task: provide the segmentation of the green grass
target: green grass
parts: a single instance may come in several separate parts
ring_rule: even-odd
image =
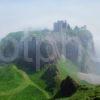
[[[54,87],[48,85],[51,85],[52,82],[54,81],[52,79],[53,76],[51,76],[51,74],[48,75],[46,73],[49,73],[47,72],[49,68],[51,68],[51,66],[50,65],[45,66],[44,68],[42,68],[40,71],[38,71],[36,73],[33,73],[33,74],[29,74],[29,76],[33,83],[33,82],[38,85],[39,87],[41,87],[42,90],[45,90],[50,96],[52,96],[52,94],[51,91],[49,91],[47,88],[50,88],[51,89]],[[46,78],[45,79],[43,79],[44,76],[46,76]],[[50,78],[51,80],[49,80]],[[55,73],[53,72],[53,73]],[[52,65],[53,66],[53,65]],[[50,75],[50,76],[49,75]],[[49,83],[50,83],[50,84]]]
[[[38,89],[32,85],[30,85],[27,87],[22,91],[20,91],[20,92],[16,94],[9,98],[12,100],[45,100],[46,98],[45,94]]]
[[[12,65],[4,67],[0,67],[0,80],[1,78],[0,83],[0,100],[45,100],[49,98],[49,96],[46,91],[43,90],[43,89],[33,82],[32,82],[26,73],[22,71],[17,69],[16,66]]]
[[[4,94],[2,93],[8,92],[13,89],[17,87],[24,81],[20,73],[17,72],[14,66],[12,66],[12,68],[8,66],[9,67],[0,67],[0,94]]]
[[[42,70],[30,75],[27,75],[24,71],[17,69],[18,68],[14,65],[11,65],[7,66],[1,66],[0,69],[0,100],[47,100],[53,96],[55,96],[50,94],[46,91],[45,92],[45,88],[47,85],[41,78],[41,77],[48,68],[49,67],[42,69]],[[58,68],[59,73],[58,73],[61,80],[65,79],[68,76],[72,77],[72,79],[77,81],[79,85],[77,92],[70,97],[66,98],[60,98],[57,100],[94,100],[91,98],[98,97],[99,99],[100,95],[100,86],[95,86],[84,82],[84,84],[81,84],[77,77],[77,68],[73,63],[68,60],[64,60],[63,58],[59,60],[58,61],[56,64],[57,69]],[[55,94],[57,91],[57,89],[55,87],[56,91]],[[57,81],[60,82],[62,81]],[[58,86],[57,88],[59,88]]]
[[[100,100],[100,86],[94,86],[94,89],[93,87],[91,88],[88,86],[80,86],[80,87],[76,93],[72,96],[67,98],[62,98],[58,100],[93,100],[95,99],[95,100]],[[99,99],[96,99],[94,98],[98,98]]]
[[[74,80],[79,81],[77,77],[77,66],[74,65],[76,64],[73,64],[70,60],[62,58],[58,60],[57,63],[57,68],[58,68],[61,80],[65,79],[68,75],[69,76],[74,79]]]
[[[30,79],[36,84],[37,84],[43,89],[47,88],[46,87],[46,85],[44,81],[44,80],[41,79],[41,77],[44,73],[46,69],[43,69],[35,73],[29,75]]]
[[[60,58],[62,59],[58,60],[57,65],[57,67],[59,71],[60,76],[59,74],[61,80],[65,79],[67,76],[70,76],[73,80],[77,82],[78,85],[79,83],[79,87],[76,93],[70,97],[64,98],[59,99],[61,98],[58,99],[60,100],[94,100],[94,98],[99,98],[98,100],[100,99],[100,90],[100,86],[95,86],[88,83],[84,81],[85,82],[80,81],[77,76],[77,66],[75,66],[72,62],[67,59],[65,60],[64,58]]]

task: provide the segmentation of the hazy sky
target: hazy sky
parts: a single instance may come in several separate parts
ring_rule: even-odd
[[[2,37],[6,35],[9,32],[15,31],[22,30],[29,27],[33,27],[34,29],[39,28],[46,28],[44,27],[52,28],[52,23],[56,21],[56,20],[63,19],[65,20],[66,19],[71,26],[75,26],[76,25],[80,26],[87,25],[88,29],[92,32],[95,37],[95,39],[99,39],[100,37],[100,0],[0,0],[0,37]]]

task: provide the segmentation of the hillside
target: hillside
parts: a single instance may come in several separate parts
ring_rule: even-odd
[[[85,81],[83,81],[78,78],[78,74],[76,73],[78,73],[77,68],[78,67],[74,65],[71,61],[67,60],[66,60],[63,58],[59,60],[57,64],[58,69],[60,73],[60,79],[62,80],[60,86],[59,90],[55,96],[55,98],[59,98],[59,100],[99,100],[100,98],[100,86],[93,85],[88,83]],[[62,94],[63,93],[61,92],[66,93],[67,97],[68,98],[65,98],[66,96]],[[71,97],[70,95],[67,94],[71,92],[68,91],[72,91]],[[76,90],[72,90],[74,89],[76,88]],[[63,90],[65,91],[67,92],[63,92]],[[65,83],[65,87],[64,85]],[[68,84],[68,88],[67,86]],[[64,99],[61,99],[62,98]]]
[[[56,100],[53,98],[56,98],[59,100],[79,100],[81,97],[81,100],[87,100],[88,97],[88,100],[91,100],[91,98],[99,98],[100,94],[100,86],[97,86],[91,85],[85,82],[81,82],[77,77],[77,69],[75,65],[73,65],[73,63],[68,60],[66,61],[62,58],[63,59],[58,59],[60,60],[56,63],[45,66],[46,68],[41,69],[41,71],[35,72],[37,73],[27,75],[26,73],[20,70],[14,65],[9,65],[1,66],[0,69],[0,100],[49,100],[47,99],[52,98],[51,100]],[[72,89],[69,87],[70,88],[72,95],[67,97],[67,96],[59,94],[58,96],[58,93],[64,93],[62,92],[61,92],[63,88],[66,88],[69,83],[72,88],[72,85],[76,87],[76,89],[74,93],[73,90],[72,92],[73,88]],[[60,85],[64,83],[64,79],[65,81],[65,85],[66,86]],[[66,93],[69,91],[65,90],[65,94]],[[71,68],[69,67],[72,66]],[[96,99],[92,99],[94,100]]]
[[[25,100],[29,99],[32,100],[36,100],[34,99],[40,100],[41,97],[41,100],[46,100],[44,99],[49,98],[48,92],[51,95],[51,99],[53,95],[57,92],[59,87],[55,87],[57,86],[56,84],[60,84],[57,79],[58,79],[57,75],[56,73],[55,76],[51,76],[55,74],[55,69],[53,73],[53,71],[51,71],[52,74],[49,73],[48,76],[46,72],[50,71],[47,69],[51,69],[57,66],[52,65],[48,66],[45,67],[47,67],[46,69],[42,69],[42,70],[33,74],[29,75],[30,77],[29,79],[28,75],[24,72],[22,71],[17,69],[16,66],[12,65],[5,65],[7,66],[0,67],[0,80],[1,78],[0,84],[1,88],[0,86],[0,100],[22,100],[26,99]],[[48,88],[50,90],[52,87],[55,92],[55,93],[52,94],[52,91],[49,91],[45,89]],[[51,85],[47,83],[52,83],[55,82],[55,84],[56,86],[54,87]],[[41,77],[46,76],[46,78],[44,79]],[[65,74],[61,73],[62,76]],[[59,80],[60,83],[62,81],[60,80]],[[46,90],[47,92],[45,92]],[[67,74],[68,76],[68,73]]]
[[[93,100],[97,99],[99,100],[100,98],[100,86],[98,86],[92,85],[83,80],[80,80],[78,76],[78,72],[88,73],[90,70],[91,72],[90,68],[94,67],[91,59],[91,55],[92,57],[94,52],[94,47],[92,35],[85,27],[76,27],[73,29],[69,26],[68,25],[66,32],[62,32],[46,31],[40,30],[42,31],[29,31],[28,34],[23,34],[26,32],[22,31],[9,33],[5,38],[1,40],[0,45],[0,77],[0,100],[49,100],[47,99],[56,100],[64,100],[62,99],[69,100],[91,100],[93,97]],[[31,60],[26,58],[32,58],[32,62]],[[48,61],[43,59],[48,58]],[[39,68],[37,71],[37,67]],[[13,59],[11,58],[16,57]],[[18,52],[15,51],[18,50]],[[14,44],[17,43],[16,45]],[[6,59],[3,58],[8,58]]]
[[[0,80],[1,78],[0,83],[0,100],[29,100],[27,99],[31,100],[35,100],[37,99],[41,100],[45,99],[44,100],[49,97],[49,95],[37,85],[33,82],[30,79],[25,72],[22,71],[17,69],[14,65],[8,65],[10,66],[6,66],[0,67]]]

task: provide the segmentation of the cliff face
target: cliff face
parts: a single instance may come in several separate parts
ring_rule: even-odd
[[[57,32],[51,33],[50,36],[47,36],[47,40],[51,40],[49,41],[53,43],[53,44],[57,44],[54,46],[58,46],[55,49],[56,52],[58,52],[57,54],[60,58],[62,55],[66,58],[70,60],[75,64],[78,66],[79,71],[87,73],[89,72],[93,72],[91,71],[94,70],[94,63],[93,58],[95,54],[94,42],[93,41],[92,33],[86,29],[86,26],[80,28],[76,27],[74,29],[68,28],[66,32]],[[52,34],[52,37],[51,35]]]
[[[95,65],[94,64],[94,60],[93,59],[95,55],[95,51],[93,38],[91,33],[87,30],[86,29],[82,29],[80,32],[81,34],[79,36],[83,49],[82,52],[82,59],[80,64],[81,68],[81,71],[87,73],[92,73],[94,69]]]
[[[44,66],[46,64],[55,62],[58,59],[63,55],[66,58],[70,60],[75,64],[78,66],[79,71],[86,72],[90,71],[90,69],[89,68],[93,66],[92,62],[92,58],[94,53],[94,47],[92,35],[87,29],[83,27],[81,28],[75,27],[74,29],[68,28],[69,29],[65,31],[67,32],[54,32],[50,31],[46,32],[42,31],[31,31],[26,35],[24,35],[24,32],[19,32],[11,33],[1,41],[2,53],[6,54],[5,53],[5,51],[7,55],[3,55],[9,57],[9,53],[11,57],[12,56],[13,56],[14,44],[11,44],[7,39],[8,37],[12,38],[16,40],[18,44],[18,54],[17,58],[10,62],[6,62],[9,63],[13,63],[11,62],[18,64],[23,69],[30,72],[31,71],[35,71],[36,69],[37,64],[37,60],[39,59],[40,67]],[[28,58],[32,58],[32,61],[29,59],[24,58],[27,56]],[[2,59],[0,61],[3,62]],[[26,53],[24,52],[27,51]],[[26,61],[29,60],[31,61]]]

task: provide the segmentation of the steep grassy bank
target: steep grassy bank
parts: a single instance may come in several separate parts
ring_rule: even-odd
[[[1,66],[0,69],[0,100],[47,100],[51,98],[52,98],[51,100],[88,100],[99,100],[100,98],[100,86],[96,86],[89,84],[85,82],[81,82],[77,77],[77,67],[71,62],[69,60],[59,59],[56,63],[48,65],[44,68],[37,72],[33,74],[28,75],[24,72],[22,70],[16,69],[18,68],[14,65],[9,65]],[[68,95],[67,96],[67,92],[69,94],[69,90],[66,89],[70,89],[71,95]],[[65,91],[63,95],[63,93],[62,90],[64,89]],[[76,90],[73,90],[74,89]],[[61,94],[58,94],[59,93]],[[55,99],[54,98],[55,96]]]
[[[49,98],[49,95],[37,85],[33,82],[30,79],[26,73],[22,71],[17,69],[14,65],[8,65],[10,66],[0,67],[0,80],[1,78],[0,83],[0,100],[39,100],[37,99],[41,100]]]

